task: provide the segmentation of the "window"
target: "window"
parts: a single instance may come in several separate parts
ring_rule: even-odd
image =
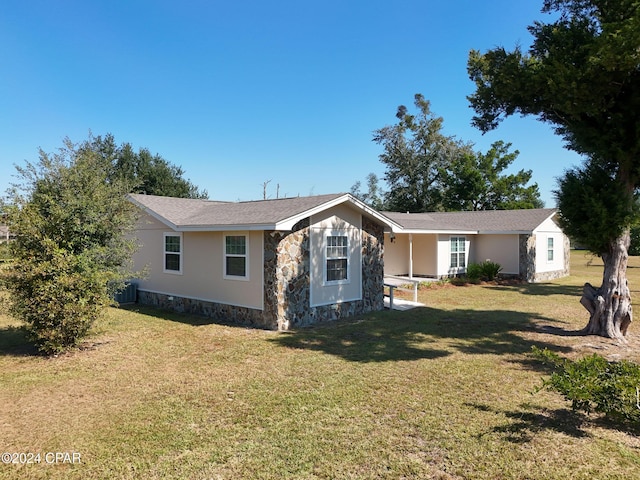
[[[547,259],[550,263],[554,260],[554,238],[550,236],[547,240]]]
[[[164,273],[182,273],[182,238],[181,234],[165,233],[164,236]]]
[[[451,266],[451,268],[466,268],[466,237],[450,237]]]
[[[224,235],[224,278],[243,279],[248,279],[247,265],[248,253],[248,240],[246,235]]]
[[[326,282],[336,282],[348,280],[348,236],[343,236],[330,235],[326,237]]]

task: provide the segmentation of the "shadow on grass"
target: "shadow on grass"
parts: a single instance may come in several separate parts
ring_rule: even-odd
[[[469,354],[521,355],[527,357],[533,345],[555,351],[569,351],[554,344],[543,342],[535,342],[524,339],[518,332],[538,331],[534,321],[542,318],[523,313],[508,311],[492,311],[460,310],[446,311],[425,307],[402,312],[392,311],[377,312],[356,320],[338,322],[284,333],[269,340],[283,347],[316,350],[357,362],[375,362],[426,359],[444,357],[456,351]]]
[[[507,411],[496,409],[484,404],[470,403],[464,405],[483,412],[491,412],[497,415],[504,415],[510,420],[508,424],[496,426],[479,436],[483,436],[489,433],[495,433],[503,435],[507,441],[519,444],[530,442],[540,432],[549,430],[565,434],[575,438],[582,438],[590,436],[583,428],[588,419],[584,414],[567,409],[558,409],[550,410],[543,407],[526,404],[521,405],[521,410]]]
[[[118,307],[120,309],[159,319],[180,323],[196,327],[215,324],[233,327],[244,328],[250,327],[253,328],[260,328],[222,320],[216,318],[188,313],[183,313],[157,307],[137,304],[125,304]]]
[[[507,284],[492,286],[491,288],[501,291],[510,292],[516,292],[527,295],[534,296],[566,295],[579,298],[583,292],[583,286],[575,285],[562,285],[551,283],[516,283],[512,284]]]
[[[3,356],[42,356],[41,355],[35,346],[29,341],[25,327],[6,326],[8,327],[0,328],[0,355]]]
[[[587,336],[584,329],[576,330],[568,330],[558,327],[547,325],[540,328],[540,332],[547,334],[558,336],[567,337],[583,336]]]
[[[584,413],[567,408],[555,409],[551,410],[541,406],[533,405],[527,403],[520,405],[521,410],[505,411],[496,409],[484,404],[472,403],[465,403],[464,405],[483,412],[491,412],[497,415],[504,415],[509,419],[510,423],[493,427],[490,431],[483,434],[496,433],[504,435],[507,441],[514,443],[526,443],[532,441],[538,433],[549,430],[562,433],[575,438],[583,438],[591,436],[585,428],[592,425],[611,430],[623,431],[636,436],[640,435],[640,425],[631,421],[618,420],[597,414],[590,416]]]

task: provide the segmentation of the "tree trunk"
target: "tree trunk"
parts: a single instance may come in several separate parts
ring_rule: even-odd
[[[626,336],[628,327],[632,320],[632,310],[630,294],[626,274],[628,259],[628,249],[630,242],[630,237],[628,229],[622,236],[612,243],[608,253],[602,255],[604,266],[602,286],[597,289],[587,282],[584,286],[583,293],[580,303],[591,313],[589,322],[582,332],[586,334],[598,335],[618,340],[627,343]]]

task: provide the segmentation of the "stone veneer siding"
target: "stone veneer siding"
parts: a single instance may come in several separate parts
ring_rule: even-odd
[[[570,243],[567,236],[563,234],[563,240],[564,258],[565,260],[563,269],[545,272],[536,273],[536,235],[521,234],[519,237],[519,263],[520,274],[521,278],[531,283],[535,283],[547,281],[567,276],[570,274]]]
[[[363,217],[362,222],[362,299],[323,306],[310,307],[310,232],[309,219],[304,220],[295,225],[291,232],[265,232],[264,242],[265,246],[265,316],[276,319],[277,329],[282,330],[333,320],[384,309],[383,285],[384,281],[383,248],[383,227]]]
[[[186,313],[205,316],[228,323],[245,325],[269,329],[274,327],[265,316],[262,310],[219,303],[196,299],[187,298],[174,295],[170,295],[140,290],[137,294],[137,302],[141,304],[174,311],[181,313]]]
[[[383,285],[384,281],[383,248],[383,227],[364,217],[362,221],[362,299],[335,304],[314,307],[310,307],[310,222],[308,218],[297,223],[290,232],[264,231],[264,309],[260,310],[143,291],[138,292],[139,303],[186,313],[202,315],[232,323],[272,329],[284,330],[326,321],[330,321],[384,309]]]

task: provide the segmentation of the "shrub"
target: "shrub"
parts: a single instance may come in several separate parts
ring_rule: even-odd
[[[474,263],[470,263],[467,267],[466,275],[469,280],[472,281],[476,281],[482,278],[483,276],[483,270],[481,264]]]
[[[8,311],[13,317],[24,321],[31,338],[43,353],[55,354],[77,345],[106,306],[111,303],[113,290],[122,284],[122,279],[129,277],[130,258],[136,243],[126,235],[134,225],[136,214],[133,206],[125,197],[126,185],[117,181],[108,181],[108,167],[98,155],[66,142],[66,148],[59,154],[51,156],[41,152],[40,162],[18,170],[24,181],[24,192],[15,192],[12,204],[7,213],[8,224],[17,237],[10,244],[12,262],[0,271],[2,275],[1,282],[8,291]]]
[[[480,264],[482,275],[487,281],[491,281],[495,280],[498,276],[502,269],[501,265],[495,262],[489,261],[491,260],[486,260]]]
[[[563,395],[565,399],[572,402],[572,409],[589,413],[593,411],[601,413],[613,419],[634,422],[640,421],[640,407],[638,398],[640,385],[640,365],[628,361],[612,362],[597,354],[575,361],[563,358],[549,350],[533,347],[533,353],[536,358],[551,366],[555,370],[549,379],[544,380],[542,388],[557,392]]]
[[[492,281],[496,279],[502,269],[500,264],[487,260],[479,264],[475,263],[471,263],[467,266],[466,277],[470,283],[477,283],[481,280],[486,281]]]

